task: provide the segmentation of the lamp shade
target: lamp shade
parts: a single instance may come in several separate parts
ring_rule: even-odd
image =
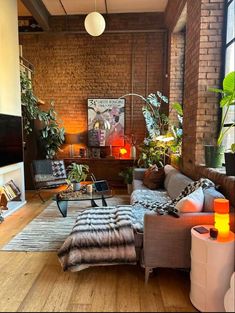
[[[96,12],[91,12],[86,16],[84,24],[85,24],[85,28],[88,33],[93,36],[98,36],[102,34],[104,32],[105,28],[105,20],[103,16],[100,13]]]
[[[65,144],[75,144],[79,143],[79,134],[75,133],[76,134],[65,133]]]

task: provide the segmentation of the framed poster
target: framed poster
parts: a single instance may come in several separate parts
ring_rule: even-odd
[[[125,99],[88,99],[88,145],[92,147],[109,146],[124,146],[124,134],[125,130],[124,126],[125,122]]]

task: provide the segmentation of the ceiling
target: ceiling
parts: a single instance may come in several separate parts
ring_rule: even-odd
[[[106,13],[110,14],[115,13],[130,13],[153,12],[164,12],[167,4],[168,0],[42,0],[49,13],[52,15],[65,15],[86,14],[90,12],[95,11],[95,1],[96,3],[96,10],[101,13]],[[20,0],[18,0],[19,3],[18,8],[19,12],[19,16],[25,16],[30,15],[29,11],[23,5]]]

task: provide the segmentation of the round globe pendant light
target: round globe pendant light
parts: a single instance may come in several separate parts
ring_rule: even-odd
[[[85,19],[85,28],[88,33],[93,36],[98,36],[102,34],[104,32],[105,28],[105,20],[103,16],[100,13],[96,12],[92,12],[88,14]]]

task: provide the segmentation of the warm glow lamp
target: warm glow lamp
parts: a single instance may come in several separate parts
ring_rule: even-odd
[[[98,36],[102,34],[104,32],[105,28],[105,20],[103,16],[98,12],[96,12],[96,0],[95,3],[95,11],[90,13],[86,16],[84,24],[85,26],[86,31],[92,36]]]
[[[124,148],[120,148],[119,153],[120,153],[120,157],[123,157],[127,152],[128,151]]]
[[[65,133],[65,144],[69,144],[70,146],[70,156],[71,158],[74,157],[74,146],[72,145],[77,144],[79,143],[79,135],[77,133],[73,134],[69,133]]]
[[[226,239],[229,235],[230,230],[229,221],[229,200],[221,198],[219,198],[214,200],[214,213],[215,211],[214,222],[215,220],[214,226],[218,231],[218,239],[221,240]]]

